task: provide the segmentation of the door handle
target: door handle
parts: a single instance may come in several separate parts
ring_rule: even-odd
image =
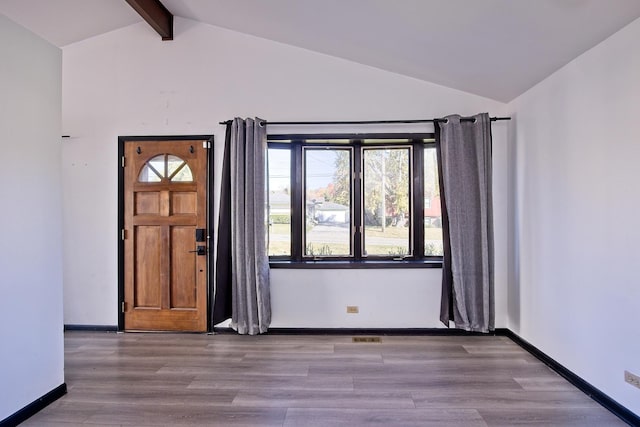
[[[207,250],[206,246],[202,246],[198,245],[196,248],[196,250],[189,251],[189,253],[195,253],[200,256],[202,255],[206,255],[207,254]]]

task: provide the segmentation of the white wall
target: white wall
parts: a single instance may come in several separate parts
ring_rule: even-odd
[[[216,165],[219,178],[225,129],[217,123],[235,117],[259,116],[269,120],[322,120],[430,118],[452,113],[467,115],[485,111],[498,115],[506,113],[505,104],[324,55],[176,17],[176,36],[173,42],[163,42],[146,24],[138,24],[65,47],[63,51],[63,129],[73,137],[64,142],[63,152],[65,288],[65,324],[115,325],[117,321],[117,135],[215,134]],[[273,327],[438,327],[440,270],[415,270],[303,271],[272,270]],[[495,180],[498,326],[506,325],[507,170],[506,123],[494,123]],[[346,316],[346,305],[360,305],[361,314]],[[365,129],[341,127],[340,131],[361,131]],[[430,131],[434,128],[425,126],[413,130]]]
[[[1,150],[0,173],[0,229],[0,339],[0,421],[64,383],[63,342],[61,211],[60,147],[61,123],[61,51],[0,14],[0,146]]]
[[[640,214],[640,190],[638,168],[640,157],[639,119],[640,115],[640,19],[630,25],[575,60],[511,103],[512,126],[509,154],[513,167],[510,172],[514,202],[509,208],[512,218],[509,251],[513,254],[509,276],[509,323],[514,331],[578,375],[640,416],[640,391],[622,381],[625,368],[640,375]]]

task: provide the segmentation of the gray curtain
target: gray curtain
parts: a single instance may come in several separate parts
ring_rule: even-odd
[[[448,219],[448,231],[444,233],[450,247],[450,283],[446,283],[448,272],[443,270],[443,291],[441,309],[441,319],[446,325],[452,319],[456,328],[478,332],[488,332],[494,329],[494,262],[492,196],[491,123],[489,115],[484,113],[474,116],[472,120],[461,121],[461,117],[457,115],[448,116],[446,121],[438,124],[438,137],[441,187],[444,191],[444,210]]]
[[[269,275],[269,266],[266,242],[266,161],[267,147],[266,128],[260,125],[261,119],[243,119],[235,118],[231,126],[230,150],[231,200],[231,282],[232,306],[231,327],[239,333],[253,335],[267,332],[271,319]]]

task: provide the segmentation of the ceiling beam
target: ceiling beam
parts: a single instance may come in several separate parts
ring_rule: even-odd
[[[173,40],[173,16],[159,0],[124,0],[162,37],[162,40]]]

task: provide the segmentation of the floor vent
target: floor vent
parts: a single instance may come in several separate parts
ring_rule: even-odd
[[[352,340],[353,343],[381,343],[381,338],[379,337],[353,337]]]

